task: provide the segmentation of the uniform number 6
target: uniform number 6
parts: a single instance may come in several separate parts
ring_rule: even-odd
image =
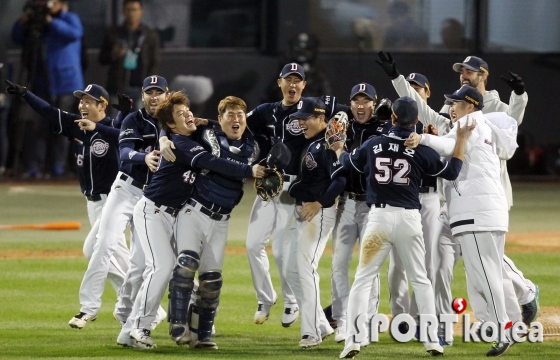
[[[393,159],[380,157],[376,159],[376,165],[377,171],[375,175],[375,179],[381,184],[388,184],[392,180],[394,184],[401,185],[408,185],[410,180],[407,176],[410,171],[410,166],[409,162],[405,159],[395,159],[393,164]],[[395,170],[397,171],[393,176],[393,173]]]

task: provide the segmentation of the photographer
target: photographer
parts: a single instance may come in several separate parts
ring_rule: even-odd
[[[84,87],[81,63],[81,42],[83,34],[83,27],[77,14],[68,11],[68,0],[29,0],[24,7],[22,15],[14,25],[12,31],[12,38],[15,43],[22,46],[22,65],[25,76],[22,76],[21,81],[40,96],[51,101],[54,106],[65,111],[72,111],[75,106],[75,99],[72,94],[75,89]],[[64,138],[56,136],[52,140],[51,153],[53,158],[52,165],[53,175],[59,176],[64,173],[67,160],[68,145]],[[31,176],[38,174],[42,171],[43,164],[37,163],[37,159],[44,158],[45,150],[37,149],[34,144],[24,144],[26,156],[34,158],[25,160],[27,171]],[[46,136],[46,132],[32,125],[38,136]],[[25,118],[25,110],[21,115]]]

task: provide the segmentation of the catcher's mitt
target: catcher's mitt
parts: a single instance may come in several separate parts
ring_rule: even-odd
[[[379,102],[377,107],[374,112],[375,116],[376,116],[377,120],[381,121],[386,120],[391,120],[392,111],[391,107],[393,103],[388,98],[384,98],[379,101]]]
[[[327,125],[327,129],[325,135],[326,146],[330,149],[332,145],[338,142],[345,142],[347,137],[346,132],[348,125],[348,117],[346,113],[342,111],[340,111],[333,116],[329,121]]]
[[[264,170],[265,174],[263,178],[259,178],[255,179],[254,186],[258,196],[264,201],[269,201],[278,196],[282,189],[283,185],[283,176],[276,169],[268,168]]]

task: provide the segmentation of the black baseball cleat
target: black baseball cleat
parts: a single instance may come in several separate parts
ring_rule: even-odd
[[[492,347],[486,354],[487,357],[496,357],[500,356],[506,352],[510,347],[512,343],[506,342],[496,342],[496,341],[492,343]]]
[[[535,285],[536,288],[534,300],[527,304],[521,305],[522,313],[522,321],[526,324],[529,329],[530,323],[534,321],[537,317],[539,312],[539,287]]]

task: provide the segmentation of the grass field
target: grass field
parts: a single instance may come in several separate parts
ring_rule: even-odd
[[[84,199],[79,192],[77,184],[41,185],[1,184],[0,192],[0,224],[11,224],[59,221],[80,221],[83,225],[80,231],[0,231],[0,358],[121,358],[220,358],[250,359],[259,358],[284,359],[336,359],[343,347],[330,337],[318,347],[301,351],[297,346],[299,339],[299,322],[287,330],[279,324],[283,306],[279,303],[272,308],[269,320],[262,325],[255,325],[252,320],[256,302],[246,256],[243,252],[249,212],[254,196],[250,186],[244,199],[235,211],[231,221],[228,248],[232,250],[226,257],[223,274],[224,282],[219,314],[216,320],[217,335],[215,339],[221,349],[214,351],[193,351],[185,347],[178,347],[168,339],[166,322],[162,324],[151,334],[159,347],[154,350],[125,349],[115,345],[120,326],[111,316],[116,295],[107,285],[98,319],[82,330],[71,329],[66,323],[79,310],[78,289],[88,262],[78,255],[89,227]],[[540,184],[519,183],[514,185],[515,205],[511,213],[511,233],[560,232],[560,184]],[[559,305],[560,289],[557,278],[560,271],[560,254],[556,245],[543,252],[529,251],[532,239],[525,247],[509,246],[505,249],[525,275],[539,285],[541,290],[541,306],[549,308]],[[384,334],[379,343],[370,345],[359,354],[359,358],[402,359],[429,357],[419,343],[398,344]],[[545,342],[536,344],[523,343],[514,346],[503,356],[513,359],[560,359],[560,342],[545,338]],[[446,349],[445,356],[457,359],[482,358],[490,346],[486,344],[463,343],[456,336],[454,346]],[[320,263],[322,305],[330,304],[330,252],[326,251]],[[453,286],[454,296],[466,297],[464,272],[461,264],[456,268]],[[382,300],[380,312],[389,313],[387,289],[384,270],[382,280]],[[278,292],[279,286],[277,270],[274,266],[271,272]]]

